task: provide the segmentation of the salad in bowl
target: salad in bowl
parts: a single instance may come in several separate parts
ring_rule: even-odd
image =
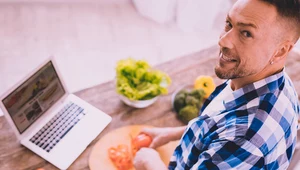
[[[152,104],[157,100],[158,96],[169,93],[167,87],[171,84],[171,80],[169,76],[165,73],[159,70],[154,69],[149,65],[147,61],[143,60],[137,60],[130,58],[118,61],[116,68],[116,90],[119,95],[121,100],[126,104],[133,107],[139,108],[143,108],[148,106]]]

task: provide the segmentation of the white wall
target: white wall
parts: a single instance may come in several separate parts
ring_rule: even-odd
[[[299,39],[294,48],[294,50],[299,52],[300,54],[300,41]]]
[[[46,3],[91,3],[91,2],[107,4],[118,3],[127,3],[131,1],[132,0],[0,0],[0,3],[41,3],[39,2]]]
[[[177,27],[176,24],[159,24],[143,17],[139,15],[131,3],[120,3],[113,1],[116,3],[66,3],[62,4],[58,3],[0,3],[0,81],[0,95],[21,79],[50,55],[54,55],[60,69],[70,91],[73,92],[86,88],[94,86],[113,79],[115,74],[114,68],[117,60],[129,57],[130,56],[139,59],[146,59],[150,64],[155,65],[175,58],[184,55],[195,52],[208,47],[217,43],[220,26],[224,24],[223,13],[218,19],[209,29],[193,32],[184,32]],[[214,3],[213,0],[207,3]],[[204,14],[199,14],[199,16],[204,16]]]

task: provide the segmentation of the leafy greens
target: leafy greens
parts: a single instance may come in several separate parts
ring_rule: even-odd
[[[170,85],[171,81],[170,77],[166,73],[160,72],[162,71],[152,69],[150,65],[144,60],[135,60],[131,58],[118,61],[116,68],[116,89],[118,93],[125,96],[131,100],[145,100],[153,98],[161,94],[167,94],[168,92],[167,87]]]

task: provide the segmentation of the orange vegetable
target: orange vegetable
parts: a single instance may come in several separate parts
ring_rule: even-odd
[[[148,135],[141,133],[131,140],[132,149],[130,153],[128,146],[123,144],[121,144],[116,147],[112,147],[108,149],[108,153],[109,157],[118,170],[127,170],[133,167],[132,159],[132,155],[136,155],[135,154],[139,149],[143,147],[147,147],[151,144],[152,140],[152,138]]]
[[[151,145],[152,139],[150,136],[143,133],[140,134],[136,136],[136,137],[132,139],[132,151],[134,156],[136,152],[143,147],[149,147],[150,143]]]
[[[108,153],[109,157],[114,164],[117,168],[119,170],[127,170],[133,167],[131,153],[130,153],[127,145],[118,145],[116,148],[114,147],[109,148]]]

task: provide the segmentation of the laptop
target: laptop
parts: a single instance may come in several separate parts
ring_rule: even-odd
[[[111,117],[78,97],[68,92],[59,72],[56,68],[56,64],[53,59],[49,59],[34,70],[20,82],[11,89],[1,96],[0,106],[7,120],[12,127],[20,143],[60,169],[67,169],[78,156],[82,153],[92,140],[96,138],[99,134],[111,121]]]

